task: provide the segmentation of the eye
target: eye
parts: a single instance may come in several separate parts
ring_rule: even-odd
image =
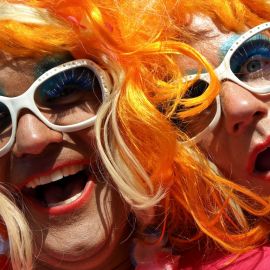
[[[37,90],[35,94],[35,99],[39,105],[52,108],[62,106],[73,106],[81,102],[86,94],[89,95],[89,92],[101,92],[98,82],[97,78],[93,72],[89,69],[84,67],[80,67],[64,71],[52,77],[43,83]]]
[[[246,78],[254,78],[256,75],[256,74],[251,74],[259,71],[264,72],[267,67],[269,70],[270,58],[263,57],[260,55],[256,55],[254,56],[253,56],[244,63],[239,71],[239,74],[241,74],[241,76],[246,76]],[[263,74],[257,74],[258,75],[256,76],[261,76]]]
[[[255,38],[253,37],[240,46],[232,56],[230,62],[231,69],[236,76],[241,80],[246,82],[251,81],[256,79],[265,78],[265,76],[269,76],[270,60],[270,42],[267,36],[258,35],[260,36]]]
[[[83,122],[95,116],[102,102],[103,93],[98,78],[93,71],[86,67],[76,67],[62,72],[51,77],[42,83],[36,90],[34,96],[35,102],[41,114],[51,123],[62,126],[71,125]]]
[[[246,67],[247,72],[255,72],[261,69],[262,65],[261,61],[256,59],[251,59],[251,60],[247,62]]]

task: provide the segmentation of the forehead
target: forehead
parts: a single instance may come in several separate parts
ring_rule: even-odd
[[[211,52],[218,54],[220,50],[224,49],[226,46],[229,49],[228,45],[232,45],[231,41],[233,37],[239,37],[235,33],[230,31],[222,30],[212,21],[212,19],[205,17],[195,17],[192,22],[191,26],[192,30],[196,32],[200,37],[197,41],[192,44],[197,50],[203,54],[208,54]]]
[[[233,43],[233,42],[240,36],[233,32],[219,29],[217,25],[210,18],[206,17],[199,16],[195,16],[192,21],[189,27],[196,35],[196,39],[190,45],[198,51],[215,67],[219,65],[223,59],[227,51]],[[181,67],[188,71],[188,72],[198,68],[198,66],[195,62],[190,59],[183,57],[182,56],[179,62]]]
[[[29,88],[33,81],[34,75],[34,70],[38,59],[28,58],[14,58],[8,54],[0,53],[0,90],[2,95],[14,96],[18,95],[25,89]]]
[[[67,54],[49,55],[37,58],[25,57],[14,57],[8,54],[0,53],[0,94],[7,96],[17,96],[21,94],[27,90],[38,77],[51,68],[73,59],[71,55]]]

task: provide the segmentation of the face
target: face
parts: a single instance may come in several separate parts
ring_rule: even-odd
[[[113,185],[101,177],[102,171],[95,145],[95,137],[92,127],[69,133],[53,130],[46,125],[29,109],[23,109],[18,112],[17,127],[14,142],[7,154],[1,157],[0,175],[10,186],[14,186],[22,193],[24,210],[31,227],[35,243],[35,252],[38,262],[38,269],[105,269],[116,266],[128,255],[127,241],[120,245],[120,241],[126,238],[128,211]],[[72,115],[79,117],[87,112],[90,117],[94,116],[98,106],[97,101],[89,100],[87,107],[79,111],[81,104],[77,104],[84,96],[80,92],[84,84],[80,84],[73,72],[74,77],[71,79],[65,78],[61,89],[56,87],[50,90],[47,89],[48,83],[39,88],[40,93],[35,95],[38,107],[49,120],[58,119],[58,124],[68,118],[68,113],[72,108]],[[69,60],[64,57],[51,57],[39,59],[25,58],[14,58],[3,53],[0,57],[1,66],[0,73],[0,85],[1,95],[9,97],[17,97],[24,93],[33,84],[39,73],[44,72],[48,66],[52,67]],[[51,90],[60,91],[62,94],[48,95]],[[2,119],[6,120],[6,111],[4,110],[1,115]],[[76,91],[75,95],[70,88],[71,84]],[[1,133],[6,128],[3,123]],[[94,74],[89,72],[88,78]],[[91,87],[99,87],[92,83]],[[57,83],[57,78],[51,81]],[[71,73],[65,72],[66,77]],[[52,112],[58,114],[52,116]]]
[[[270,134],[270,116],[269,112],[270,104],[270,93],[255,93],[231,79],[222,79],[221,84],[220,98],[221,106],[221,116],[215,128],[209,133],[205,134],[199,144],[202,149],[213,162],[226,177],[236,182],[246,186],[262,195],[270,195]],[[230,63],[236,66],[237,71],[232,71],[243,81],[253,87],[262,87],[269,86],[269,71],[270,43],[269,36],[257,36],[251,39],[235,54],[233,59]],[[191,26],[194,30],[206,33],[207,37],[199,40],[192,45],[202,53],[212,65],[216,68],[220,65],[230,47],[239,36],[232,32],[223,32],[209,19],[201,18],[196,17]],[[187,60],[186,64],[187,70],[193,71],[198,67]],[[225,72],[219,70],[219,76],[223,76]],[[262,76],[261,69],[262,68],[266,71]],[[261,47],[265,47],[262,51]]]

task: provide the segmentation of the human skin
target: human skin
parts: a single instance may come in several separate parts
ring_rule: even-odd
[[[267,149],[270,143],[270,116],[269,114],[270,94],[262,95],[252,93],[235,83],[228,80],[221,83],[220,97],[221,101],[222,113],[220,120],[214,130],[204,136],[199,145],[207,155],[212,162],[216,164],[221,173],[230,179],[245,186],[262,195],[270,195],[270,170],[269,155]],[[207,38],[203,38],[192,44],[197,49],[204,55],[215,68],[219,66],[224,56],[222,50],[226,44],[231,42],[236,34],[233,32],[222,32],[209,18],[195,17],[191,27],[196,31],[206,31]],[[187,70],[193,70],[198,68],[187,60],[186,65]],[[262,153],[261,157],[258,153]]]
[[[16,140],[10,152],[1,158],[0,165],[0,173],[1,179],[5,179],[7,185],[13,186],[22,191],[27,179],[40,174],[49,174],[59,168],[68,168],[75,164],[86,164],[89,169],[90,188],[84,194],[84,201],[63,211],[54,212],[44,211],[44,207],[40,207],[39,202],[29,200],[23,192],[23,207],[33,233],[35,253],[37,261],[36,269],[42,270],[61,269],[65,270],[72,269],[84,270],[99,269],[105,270],[116,269],[131,269],[129,257],[129,249],[130,241],[127,237],[130,233],[127,224],[129,209],[120,197],[113,184],[101,178],[98,167],[98,155],[96,151],[93,127],[80,131],[67,134],[52,130],[49,128],[28,110],[22,110],[18,118]],[[17,96],[25,92],[34,81],[36,68],[41,59],[23,58],[14,58],[6,54],[0,54],[0,60],[1,64],[0,75],[1,90],[5,96]]]

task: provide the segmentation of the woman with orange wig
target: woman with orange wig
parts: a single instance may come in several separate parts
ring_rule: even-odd
[[[269,1],[202,1],[183,1],[179,5],[183,10],[190,9],[188,27],[194,38],[186,42],[200,52],[212,65],[220,82],[220,92],[215,101],[205,110],[195,117],[182,119],[176,123],[181,130],[187,132],[199,146],[207,156],[212,165],[219,174],[223,175],[235,183],[248,188],[268,201],[270,193],[269,176],[269,101],[270,85],[269,81],[270,53],[270,30]],[[190,85],[186,98],[199,98],[211,82],[210,75],[205,69],[201,71],[197,64],[184,57],[179,57],[179,64],[190,74],[183,79]],[[233,264],[229,264],[229,269],[269,269],[268,259],[270,252],[269,246],[265,245],[237,259]],[[252,226],[262,223],[261,232],[267,235],[269,227],[268,214],[259,219],[248,213],[245,222]],[[218,268],[232,260],[227,258],[209,265],[205,268],[214,267]],[[199,133],[207,128],[208,132],[201,134]],[[197,266],[193,265],[196,269],[202,262],[198,262]],[[191,264],[186,256],[187,265]]]
[[[184,250],[200,246],[207,247],[214,243],[230,252],[243,253],[266,241],[269,227],[264,219],[251,223],[244,217],[264,217],[270,212],[268,201],[245,188],[219,176],[189,137],[191,129],[181,131],[179,124],[196,117],[217,99],[220,84],[212,67],[205,58],[187,43],[198,40],[200,36],[190,29],[195,6],[199,12],[216,18],[215,8],[210,12],[209,7],[196,1],[192,4],[187,1],[134,1],[92,0],[32,1],[0,1],[0,111],[1,122],[0,135],[0,178],[3,186],[0,194],[2,223],[0,243],[3,256],[2,268],[17,270],[42,269],[114,270],[143,269],[181,269],[182,257]],[[191,97],[190,93],[195,79],[187,82],[185,61],[195,62],[209,73],[210,82],[206,90],[199,96]],[[248,22],[248,18],[261,18],[260,10],[251,11],[242,1],[241,6],[250,12],[241,22],[243,26],[257,21]],[[208,127],[192,132],[199,141],[216,122],[214,116]],[[234,4],[228,2],[228,10],[234,11]]]

